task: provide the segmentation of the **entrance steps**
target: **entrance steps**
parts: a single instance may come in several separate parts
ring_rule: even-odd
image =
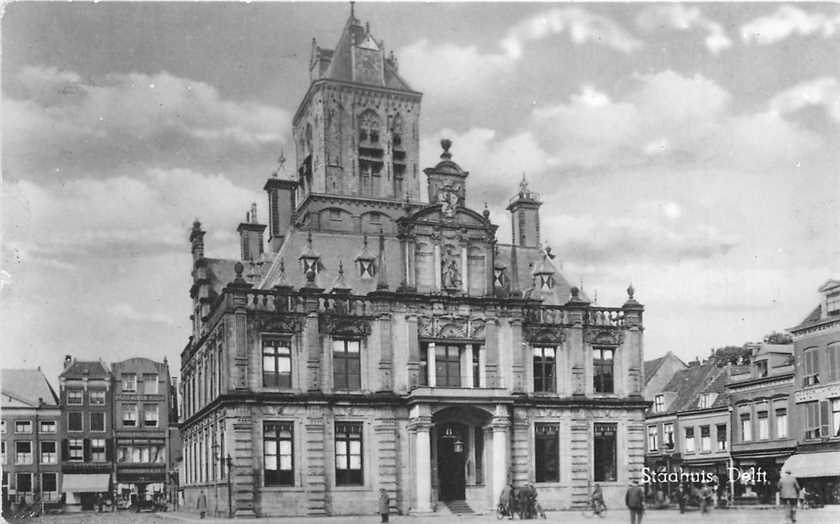
[[[461,514],[470,514],[475,513],[465,500],[458,500],[456,501],[445,501],[444,503],[451,513],[456,515]]]

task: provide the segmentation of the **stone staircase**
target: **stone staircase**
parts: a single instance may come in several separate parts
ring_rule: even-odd
[[[451,513],[456,515],[463,514],[470,514],[475,513],[465,500],[458,500],[456,501],[448,501],[444,502],[444,503]]]

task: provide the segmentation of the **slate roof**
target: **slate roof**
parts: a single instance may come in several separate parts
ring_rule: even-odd
[[[70,366],[62,371],[59,377],[77,377],[100,378],[106,379],[111,377],[106,365],[101,360],[93,361],[80,361],[74,360]]]
[[[804,320],[798,325],[790,329],[792,330],[806,328],[812,325],[819,324],[822,320],[822,306],[818,305],[812,312],[808,314]]]
[[[655,359],[644,361],[645,377],[645,385],[652,379],[659,367],[665,359],[665,356],[663,356]]]
[[[0,388],[2,392],[4,408],[9,406],[6,398],[11,396],[13,404],[26,405],[35,407],[39,405],[39,398],[49,405],[58,405],[59,399],[54,390],[41,370],[37,369],[2,369],[0,373]]]
[[[359,47],[376,50],[384,53],[379,44],[368,30],[362,26],[361,22],[351,14],[347,21],[334,50],[324,49],[319,50],[322,57],[329,58],[330,62],[323,78],[349,82],[360,82],[353,79],[352,58],[353,38],[355,37]],[[392,63],[388,60],[383,60],[384,74],[384,87],[401,90],[414,91],[405,80],[400,76]]]
[[[718,368],[714,365],[711,365],[711,371],[707,373],[699,387],[694,398],[689,400],[681,407],[680,411],[694,410],[700,409],[699,404],[700,396],[707,393],[716,393],[717,397],[713,403],[708,409],[715,409],[728,406],[729,402],[726,386],[729,377],[724,368]]]
[[[676,392],[676,397],[666,409],[665,413],[673,413],[696,408],[699,395],[705,391],[721,393],[725,391],[726,377],[725,368],[719,368],[712,363],[692,366],[675,373],[673,378],[662,390],[666,392]],[[714,406],[715,408],[723,395],[719,394]]]

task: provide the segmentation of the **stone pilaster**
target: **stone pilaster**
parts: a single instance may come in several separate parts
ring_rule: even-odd
[[[430,416],[413,413],[408,428],[413,437],[413,457],[412,464],[414,468],[413,483],[413,497],[411,508],[411,513],[428,513],[432,512],[431,495],[431,432],[432,424]],[[418,408],[412,408],[416,410],[420,412]]]
[[[501,387],[498,375],[499,358],[498,321],[495,319],[488,318],[485,327],[485,373],[486,387],[494,388]]]

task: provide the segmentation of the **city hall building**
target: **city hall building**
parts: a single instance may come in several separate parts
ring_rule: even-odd
[[[617,308],[594,305],[560,273],[551,250],[540,246],[540,198],[522,181],[507,206],[512,224],[512,241],[501,241],[488,211],[478,212],[466,206],[469,184],[481,183],[481,173],[470,175],[453,160],[452,143],[444,139],[439,164],[422,170],[418,166],[420,97],[399,75],[396,61],[351,12],[334,50],[312,45],[309,87],[294,117],[295,176],[285,178],[282,166],[265,184],[268,200],[267,224],[260,224],[255,206],[238,228],[242,251],[238,261],[205,257],[204,231],[197,220],[189,236],[193,258],[193,333],[181,356],[185,507],[194,509],[200,492],[206,494],[210,514],[245,516],[374,514],[380,489],[387,490],[395,513],[492,509],[505,484],[533,483],[546,510],[585,505],[594,482],[602,486],[609,506],[620,507],[628,481],[640,478],[644,460],[642,308],[629,287],[627,301]],[[426,183],[428,199],[421,197],[421,184]]]

